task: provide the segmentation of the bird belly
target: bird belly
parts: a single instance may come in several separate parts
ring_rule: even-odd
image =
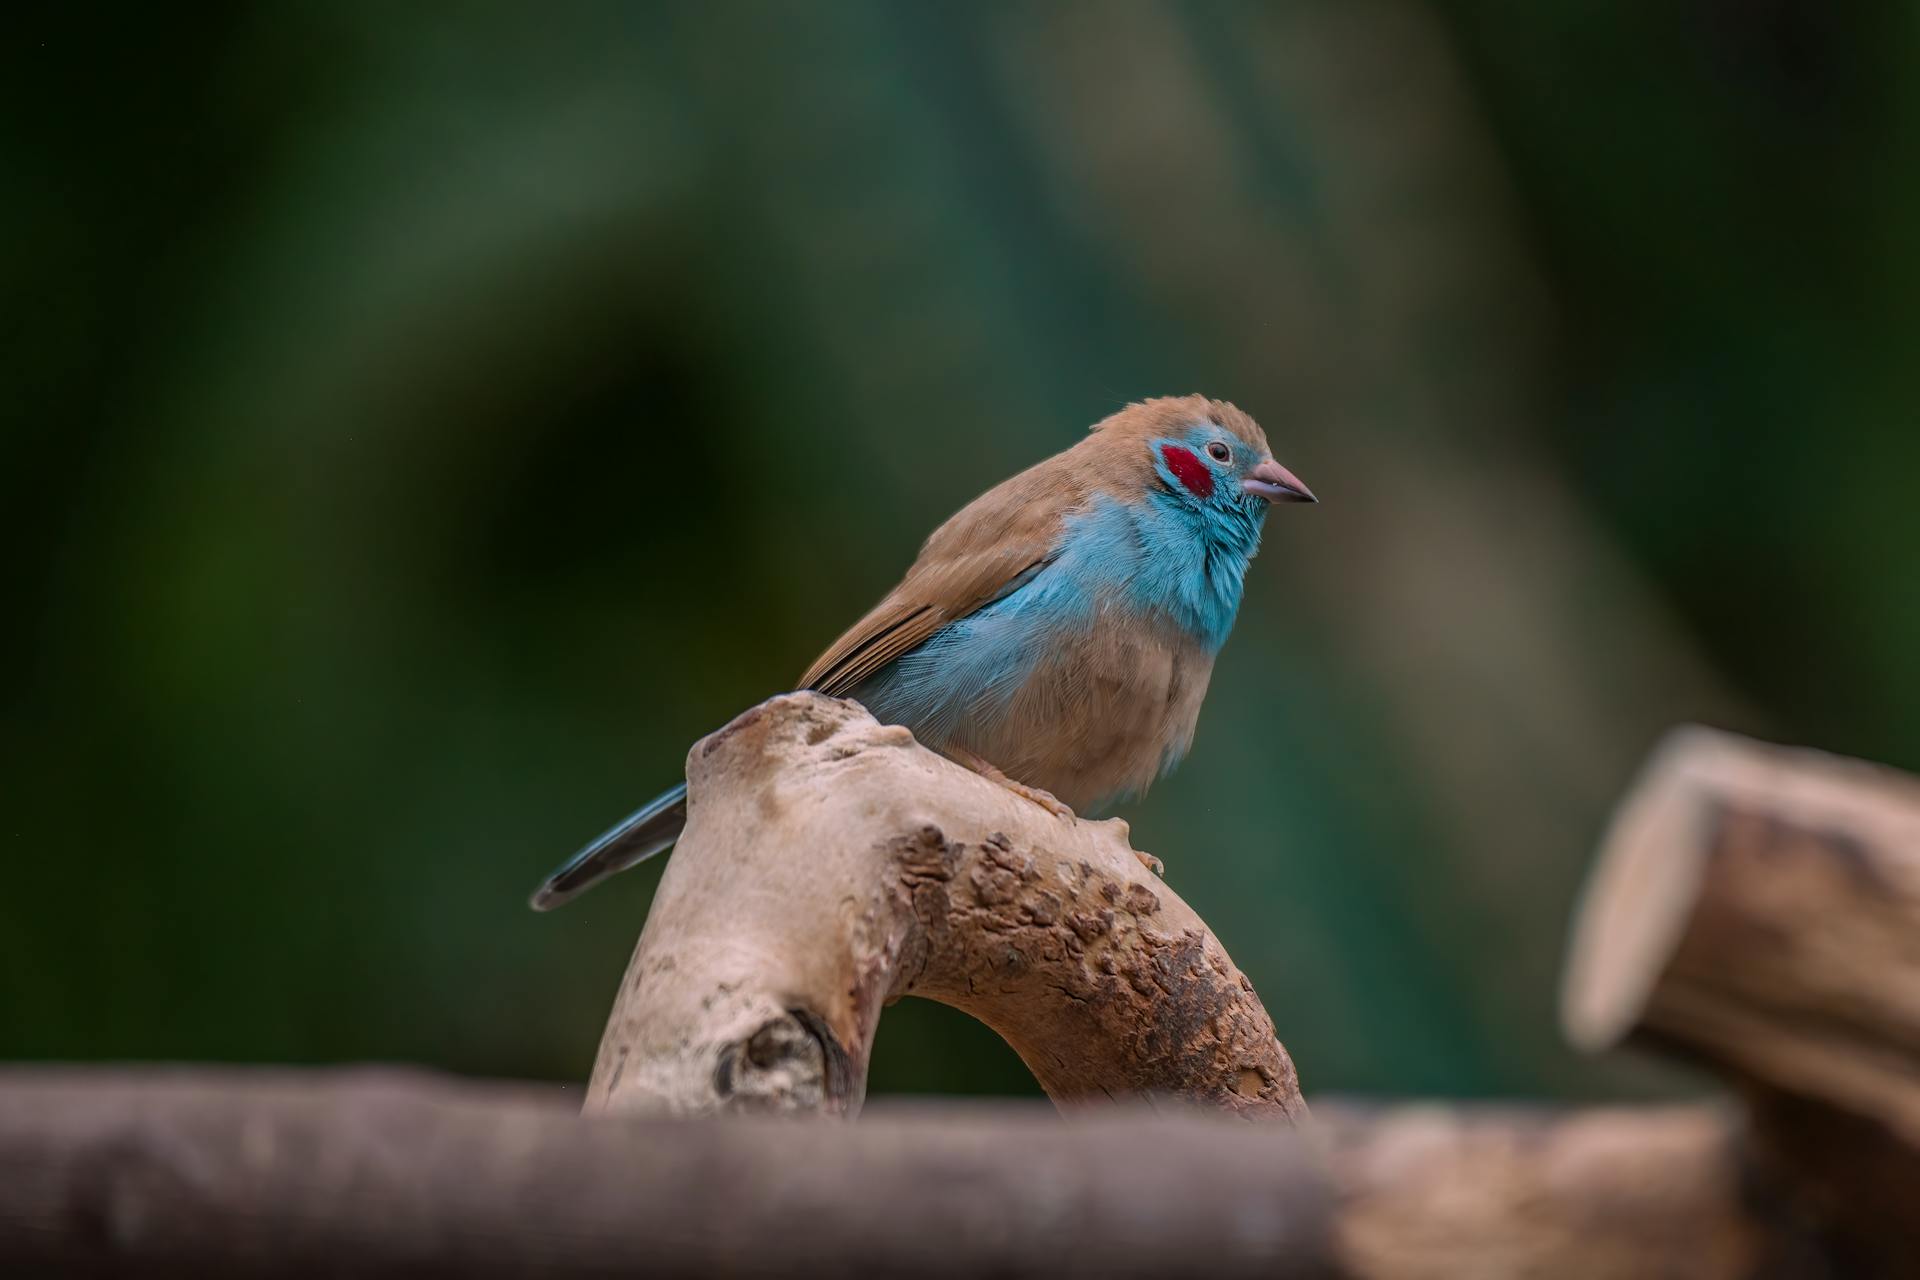
[[[1092,810],[1105,803],[1143,790],[1182,756],[1190,743],[1211,672],[1212,655],[1172,627],[1101,620],[1092,627],[1058,636],[997,715],[962,723],[949,740],[977,754],[1017,780],[1047,790],[1076,810]]]

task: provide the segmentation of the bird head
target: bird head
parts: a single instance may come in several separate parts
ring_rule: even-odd
[[[1131,438],[1146,450],[1144,460],[1165,489],[1188,501],[1208,507],[1260,511],[1273,504],[1318,502],[1310,489],[1272,455],[1263,431],[1252,418],[1231,404],[1196,395],[1152,400],[1129,406],[1094,429],[1113,430],[1115,438]]]

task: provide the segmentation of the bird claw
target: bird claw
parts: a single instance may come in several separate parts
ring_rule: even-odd
[[[1003,775],[998,781],[1009,790],[1048,811],[1052,816],[1072,821],[1076,819],[1074,811],[1046,790],[1026,785]]]
[[[988,761],[970,752],[958,749],[949,749],[950,757],[985,778],[1041,807],[1054,817],[1074,821],[1077,817],[1072,809],[1046,790],[1028,785],[1010,777]]]
[[[1164,876],[1165,866],[1163,862],[1155,856],[1144,851],[1134,850],[1135,855],[1145,868],[1157,876]]]

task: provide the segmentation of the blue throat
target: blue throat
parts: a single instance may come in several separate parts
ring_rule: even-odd
[[[924,743],[941,746],[966,722],[998,714],[1062,634],[1085,631],[1108,609],[1171,622],[1212,655],[1225,643],[1238,611],[1246,568],[1257,551],[1266,503],[1234,493],[1197,503],[1169,489],[1150,492],[1142,502],[1128,504],[1104,495],[1067,519],[1049,561],[989,605],[942,628],[921,645],[875,675],[852,693],[883,723],[907,724]]]
[[[1213,655],[1223,646],[1233,626],[1242,597],[1245,571],[1258,549],[1267,503],[1240,496],[1193,503],[1169,491],[1155,491],[1142,507],[1120,510],[1133,526],[1140,550],[1126,590],[1133,604],[1144,611],[1165,614]]]

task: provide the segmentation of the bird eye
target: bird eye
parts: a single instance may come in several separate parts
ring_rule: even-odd
[[[1216,441],[1207,445],[1207,453],[1215,462],[1224,463],[1230,460],[1231,454],[1230,448],[1224,442]]]

